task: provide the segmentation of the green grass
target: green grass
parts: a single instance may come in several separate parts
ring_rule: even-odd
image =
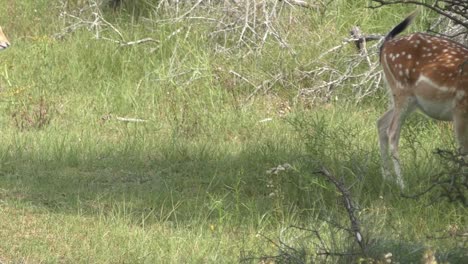
[[[386,32],[412,10],[400,7],[372,11],[364,7],[367,1],[334,1],[323,15],[301,9],[287,9],[298,20],[293,28],[284,20],[281,28],[292,49],[283,49],[271,37],[260,52],[235,44],[235,33],[228,40],[229,51],[216,52],[216,47],[224,42],[208,35],[213,29],[210,23],[160,23],[156,13],[139,11],[137,20],[124,11],[106,11],[106,19],[115,25],[127,41],[151,37],[161,42],[121,47],[110,41],[93,39],[94,33],[82,28],[60,40],[52,37],[64,27],[57,1],[12,1],[0,6],[0,12],[11,14],[0,21],[13,46],[0,54],[0,128],[0,263],[235,263],[243,260],[258,263],[260,257],[291,254],[291,260],[342,263],[357,262],[362,256],[340,258],[317,256],[319,239],[309,230],[316,230],[332,252],[351,252],[357,249],[352,237],[332,224],[349,225],[338,191],[317,172],[323,165],[346,182],[360,210],[358,216],[369,244],[369,258],[381,259],[383,254],[392,252],[394,262],[417,263],[431,249],[440,260],[452,263],[466,263],[466,242],[456,237],[431,240],[429,236],[446,236],[450,230],[466,230],[466,207],[441,200],[432,203],[429,194],[416,201],[402,198],[396,185],[381,179],[375,122],[385,110],[386,95],[381,91],[358,106],[351,97],[323,105],[313,105],[296,99],[298,89],[315,85],[321,81],[297,77],[297,66],[307,71],[324,64],[346,67],[343,55],[355,52],[352,48],[327,56],[317,63],[314,58],[340,43],[351,26],[357,23],[368,32]],[[445,170],[445,164],[431,153],[435,148],[455,148],[451,128],[416,115],[411,117],[403,131],[401,149],[406,181],[411,193],[424,189],[436,173]],[[281,73],[282,81],[260,91],[231,72],[239,73],[257,86]],[[291,168],[276,174],[266,172],[282,164],[290,164]],[[127,124],[116,117],[141,118],[146,122]],[[422,29],[430,16],[423,14],[413,29]],[[106,37],[117,38],[109,29],[103,33]],[[297,250],[276,246],[280,241]]]

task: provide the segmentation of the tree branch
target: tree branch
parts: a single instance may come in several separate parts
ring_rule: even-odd
[[[453,0],[449,1],[443,1],[447,5],[443,7],[439,5],[439,1],[437,1],[432,5],[422,1],[404,0],[371,0],[378,5],[369,6],[369,8],[374,9],[379,8],[386,5],[403,4],[412,4],[422,6],[448,18],[461,25],[468,29],[468,2],[464,1]],[[466,19],[463,20],[453,14],[458,15]]]

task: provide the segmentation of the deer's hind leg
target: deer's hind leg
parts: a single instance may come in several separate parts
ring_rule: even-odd
[[[403,190],[405,187],[401,171],[401,165],[399,155],[398,147],[400,136],[401,128],[406,118],[416,107],[416,101],[412,96],[402,97],[402,100],[394,100],[394,104],[393,108],[386,112],[378,121],[379,139],[382,157],[384,161],[383,169],[388,171],[388,152],[390,152],[396,178],[396,182]],[[389,176],[389,172],[386,176],[384,171],[384,177]]]

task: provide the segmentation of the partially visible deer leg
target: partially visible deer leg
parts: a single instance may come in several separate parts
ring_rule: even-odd
[[[467,113],[463,111],[459,111],[459,112],[454,113],[454,118],[453,118],[455,134],[457,140],[459,144],[459,148],[460,154],[464,156],[463,157],[465,164],[468,163],[468,118]],[[468,174],[468,167],[463,167],[465,168],[462,168],[464,174]]]
[[[384,161],[383,170],[388,170],[388,150],[390,150],[392,161],[393,159],[394,170],[396,177],[396,181],[402,190],[405,188],[404,182],[402,177],[398,146],[400,137],[401,127],[403,124],[407,115],[414,111],[416,104],[415,99],[409,96],[406,100],[400,101],[395,98],[394,107],[383,115],[378,122],[379,138],[381,149],[382,157],[387,159],[387,161]],[[388,172],[386,176],[388,177]]]
[[[434,119],[454,122],[455,134],[460,145],[460,150],[463,155],[468,155],[468,48],[449,39],[422,33],[415,33],[397,38],[396,36],[408,27],[416,13],[413,13],[388,32],[380,49],[380,60],[393,100],[394,105],[392,110],[386,112],[378,121],[380,147],[383,159],[388,159],[388,152],[391,152],[397,184],[404,188],[398,151],[398,144],[400,136],[400,131],[406,116],[417,107],[428,116]],[[388,175],[389,167],[388,162],[383,164],[384,176]]]
[[[386,112],[383,116],[378,119],[377,124],[379,140],[380,150],[382,162],[382,173],[383,177],[387,180],[391,178],[391,167],[390,160],[388,155],[389,151],[389,144],[388,131],[393,115],[393,108]]]

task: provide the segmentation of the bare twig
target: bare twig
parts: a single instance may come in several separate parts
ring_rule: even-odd
[[[298,96],[314,96],[321,100],[329,100],[335,89],[350,82],[356,96],[356,101],[358,102],[365,97],[378,91],[381,83],[382,75],[378,60],[373,58],[377,55],[380,41],[375,44],[365,49],[365,52],[361,52],[361,54],[344,56],[345,61],[346,60],[345,64],[348,65],[344,70],[338,69],[331,65],[324,66],[315,68],[314,70],[306,72],[302,72],[302,75],[306,77],[314,80],[326,78],[322,83],[317,85],[312,88],[304,88],[300,90]],[[360,39],[353,38],[343,40],[343,43],[332,48],[320,56],[317,60],[320,60],[323,56],[336,53],[346,45],[351,42],[354,43]],[[365,71],[359,73],[361,67],[357,67],[363,63],[367,63],[369,68]]]
[[[465,45],[468,45],[468,1],[464,0],[434,0],[430,1],[422,0],[414,0],[410,1],[406,0],[371,0],[375,4],[370,6],[370,8],[379,8],[387,5],[402,4],[416,5],[434,11],[440,15],[436,22],[432,25],[428,31],[445,36]]]
[[[316,7],[316,5],[311,4],[303,0],[284,0],[285,2],[290,4],[292,5],[301,6],[299,7],[309,8]],[[278,0],[280,1],[282,0]]]
[[[61,14],[61,16],[69,26],[65,27],[65,28],[62,32],[55,34],[55,38],[64,38],[68,34],[72,33],[78,29],[85,28],[90,31],[94,31],[96,40],[101,38],[101,31],[105,28],[111,29],[115,33],[116,33],[121,42],[125,40],[121,32],[113,25],[105,19],[100,8],[100,2],[96,0],[89,0],[87,5],[76,10],[69,12],[64,10]],[[63,6],[67,6],[64,3]]]
[[[175,20],[180,20],[185,17],[192,13],[192,11],[196,9],[200,4],[203,0],[199,0],[196,4],[191,7],[187,12],[183,14]]]
[[[134,41],[124,42],[120,42],[120,46],[128,46],[140,44],[144,43],[151,42],[159,43],[159,41],[153,39],[148,37],[149,38],[146,38]]]
[[[374,9],[379,8],[385,5],[404,4],[412,4],[422,6],[438,13],[439,14],[449,18],[454,21],[458,24],[462,25],[466,28],[468,28],[468,2],[466,1],[453,0],[451,1],[448,0],[444,1],[437,1],[433,4],[426,3],[428,1],[402,0],[371,0],[378,5],[370,6],[368,7]],[[445,9],[448,7],[453,7],[449,10]],[[460,19],[461,15],[464,19]]]
[[[258,89],[259,86],[254,84],[254,83],[249,80],[240,74],[234,71],[235,70],[230,70],[229,73],[235,75],[237,77],[238,77],[244,81],[252,86],[256,89]]]
[[[136,118],[132,118],[120,117],[116,117],[117,122],[118,121],[130,123],[136,123],[147,122],[147,120]]]
[[[358,39],[355,43],[362,56],[364,56],[366,59],[368,63],[369,67],[372,67],[372,64],[367,52],[366,43],[367,42],[366,37],[362,35],[360,28],[356,26],[354,26],[351,30],[351,35],[353,38]]]
[[[351,200],[351,195],[348,189],[344,185],[341,181],[340,181],[324,167],[320,171],[322,175],[327,176],[327,179],[331,181],[342,195],[343,203],[347,211],[351,226],[351,229],[356,242],[357,242],[361,249],[363,254],[367,256],[367,248],[363,237],[359,220],[356,216],[355,213],[357,210],[352,199]]]

